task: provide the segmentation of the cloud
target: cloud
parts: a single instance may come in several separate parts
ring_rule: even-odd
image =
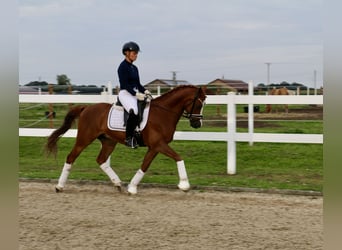
[[[232,21],[234,22],[225,23],[224,26],[226,29],[233,30],[240,30],[238,31],[245,30],[249,31],[254,30],[263,30],[269,28],[273,25],[266,22],[254,21],[238,21],[240,22]]]
[[[36,0],[31,1],[21,1],[19,7],[19,14],[21,18],[36,18],[49,17],[60,16],[64,14],[74,13],[75,15],[75,11],[79,11],[85,8],[91,7],[95,2],[92,0],[46,0],[42,1]]]
[[[122,59],[121,47],[124,42],[131,40],[138,42],[142,51],[136,63],[139,66],[142,82],[146,83],[158,77],[171,77],[170,71],[178,70],[180,77],[191,82],[205,82],[211,78],[231,75],[242,78],[261,79],[260,74],[264,67],[263,61],[271,61],[306,62],[311,60],[313,66],[322,62],[322,38],[321,1],[279,1],[259,1],[217,0],[213,2],[191,0],[180,2],[168,0],[161,1],[153,0],[140,1],[136,0],[119,1],[103,0],[59,0],[33,1],[20,1],[20,81],[25,83],[40,74],[54,82],[56,74],[68,73],[70,78],[81,84],[100,84],[105,80],[117,81],[116,68]]]

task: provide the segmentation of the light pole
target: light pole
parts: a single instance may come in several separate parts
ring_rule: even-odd
[[[264,63],[267,65],[267,85],[271,84],[270,83],[270,67],[271,63],[269,62]]]
[[[177,79],[176,73],[179,71],[171,71],[172,75],[172,79],[176,87]]]
[[[317,88],[316,84],[317,80],[317,70],[314,70],[314,95],[317,95]]]

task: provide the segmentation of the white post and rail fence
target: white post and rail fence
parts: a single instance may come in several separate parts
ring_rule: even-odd
[[[323,144],[323,134],[303,134],[259,133],[254,133],[254,110],[253,105],[258,104],[310,104],[323,105],[323,95],[294,95],[280,96],[258,95],[253,95],[253,85],[250,81],[249,95],[237,95],[233,92],[229,92],[228,95],[207,95],[206,104],[227,104],[227,132],[190,132],[176,131],[174,135],[174,140],[216,141],[220,141],[227,142],[227,174],[236,174],[236,142],[247,142],[251,145],[255,142],[286,143],[298,143]],[[111,94],[110,90],[108,94],[96,95],[29,95],[27,94],[19,95],[19,103],[97,103],[101,102],[116,103],[117,96]],[[236,132],[236,104],[248,104],[248,133]],[[32,128],[19,128],[19,136],[34,137],[48,137],[55,129]],[[72,138],[76,137],[77,129],[71,129],[62,136]]]

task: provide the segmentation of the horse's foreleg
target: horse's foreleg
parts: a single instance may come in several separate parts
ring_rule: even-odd
[[[190,189],[190,185],[187,174],[184,162],[182,159],[181,161],[177,161],[177,166],[180,182],[179,180],[178,188],[184,191],[188,191]]]
[[[187,174],[184,162],[180,156],[171,148],[166,144],[161,148],[161,151],[159,151],[167,156],[168,156],[176,161],[178,173],[179,175],[179,181],[178,188],[182,190],[183,191],[187,191],[190,189],[190,185]]]
[[[127,190],[129,194],[136,194],[137,192],[137,187],[140,182],[144,176],[145,173],[150,165],[152,161],[158,153],[157,151],[151,150],[149,147],[149,149],[145,156],[141,167],[136,173],[130,182]]]

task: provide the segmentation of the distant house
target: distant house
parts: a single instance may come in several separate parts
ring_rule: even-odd
[[[223,92],[233,91],[239,93],[248,93],[248,83],[245,82],[241,80],[223,79],[219,79],[219,78],[212,81],[207,84],[207,88],[213,90],[211,91],[215,90],[217,93],[218,94],[223,94]]]
[[[41,94],[39,93],[39,89],[38,87],[24,86],[19,86],[19,94]]]
[[[163,93],[164,92],[173,88],[180,85],[186,85],[190,84],[190,83],[184,80],[174,80],[160,79],[156,79],[144,85],[144,87],[152,92],[152,93],[157,91],[158,85]]]

